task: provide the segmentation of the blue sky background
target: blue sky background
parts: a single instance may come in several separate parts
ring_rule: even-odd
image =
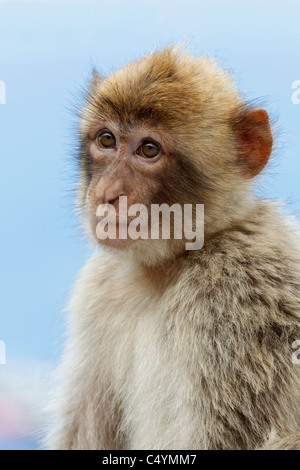
[[[0,79],[6,83],[6,105],[0,105],[0,195],[1,213],[0,250],[0,340],[5,341],[7,349],[7,366],[0,365],[0,448],[35,448],[34,438],[21,439],[19,435],[35,426],[40,419],[32,412],[37,402],[42,406],[44,385],[41,372],[56,364],[60,355],[64,329],[64,308],[76,273],[86,260],[90,249],[78,228],[78,222],[72,210],[75,181],[71,162],[75,147],[75,115],[70,110],[79,99],[93,65],[105,74],[161,45],[187,41],[193,53],[213,55],[235,75],[238,86],[248,99],[261,98],[273,116],[278,117],[278,140],[272,166],[261,180],[264,196],[284,199],[290,203],[290,211],[300,216],[300,131],[300,106],[292,103],[292,82],[300,79],[300,2],[289,0],[240,1],[234,0],[127,0],[93,1],[89,0],[31,1],[0,0]]]

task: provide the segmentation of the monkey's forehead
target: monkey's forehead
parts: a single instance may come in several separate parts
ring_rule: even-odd
[[[181,52],[176,49],[167,48],[162,51],[153,53],[135,62],[129,64],[106,78],[95,75],[88,94],[87,105],[84,110],[83,117],[86,123],[105,118],[123,123],[147,122],[164,125],[166,127],[175,127],[186,122],[190,124],[211,117],[218,119],[226,118],[236,104],[241,102],[240,95],[236,90],[230,77],[213,61],[205,57],[195,58],[185,52]]]

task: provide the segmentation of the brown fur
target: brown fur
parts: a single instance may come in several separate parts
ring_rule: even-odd
[[[70,303],[69,338],[60,369],[62,385],[55,401],[57,422],[49,433],[47,443],[52,449],[253,449],[274,444],[277,448],[299,448],[300,410],[299,396],[300,368],[292,363],[292,342],[300,338],[300,260],[298,227],[273,204],[253,196],[251,179],[265,166],[271,151],[272,139],[266,111],[249,109],[235,88],[230,77],[211,60],[170,49],[164,49],[127,66],[107,78],[94,77],[81,123],[82,148],[81,153],[80,204],[86,224],[93,235],[94,228],[90,211],[98,204],[96,187],[107,178],[109,190],[122,180],[122,189],[134,202],[205,203],[205,243],[202,250],[185,252],[182,243],[171,240],[138,240],[122,250],[111,249],[97,251],[81,272]],[[122,160],[120,152],[114,165],[109,158],[100,161],[93,142],[99,121],[109,122],[124,141],[141,129],[147,128],[165,142],[166,155],[158,170],[136,170],[129,176]],[[276,433],[276,440],[267,440]]]

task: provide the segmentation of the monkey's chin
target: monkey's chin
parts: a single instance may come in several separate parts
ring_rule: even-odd
[[[107,233],[101,230],[99,232],[97,228],[97,223],[93,219],[90,229],[90,233],[95,240],[97,244],[111,248],[119,250],[123,250],[129,247],[134,241],[129,237],[127,232],[128,228],[127,224],[121,224],[117,223],[115,227],[115,231],[111,234]]]
[[[136,261],[140,264],[144,265],[150,268],[153,266],[162,265],[176,259],[176,257],[183,254],[185,250],[183,245],[177,241],[165,240],[147,240],[143,239],[133,240],[111,240],[108,239],[104,240],[98,240],[99,246],[113,253],[125,255],[126,259],[129,258]]]
[[[110,248],[113,248],[119,250],[124,250],[130,247],[134,242],[134,240],[128,239],[112,239],[106,238],[108,239],[100,240],[98,237],[97,240],[98,244],[102,246],[106,246]]]
[[[94,224],[91,233],[98,246],[113,252],[123,252],[125,256],[129,255],[133,259],[141,263],[150,267],[158,264],[162,264],[173,259],[174,260],[177,256],[182,254],[185,250],[185,246],[184,241],[180,240],[160,239],[143,239],[139,238],[135,240],[129,237],[125,238],[119,238],[119,227],[117,227],[116,238],[108,238],[102,239],[97,236],[96,226]]]

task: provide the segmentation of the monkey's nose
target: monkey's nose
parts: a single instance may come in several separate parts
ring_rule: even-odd
[[[120,189],[122,188],[115,188],[115,190],[106,190],[104,193],[104,203],[106,204],[110,204],[114,206],[116,208],[118,207],[119,199],[120,196],[124,196],[126,194]]]
[[[113,205],[115,205],[119,200],[120,195],[118,195],[118,196],[114,198],[108,199],[107,203]]]
[[[110,204],[116,206],[119,200],[119,197],[125,195],[122,181],[111,181],[111,179],[104,176],[100,180],[96,186],[95,191],[95,195],[98,201],[98,204]]]

